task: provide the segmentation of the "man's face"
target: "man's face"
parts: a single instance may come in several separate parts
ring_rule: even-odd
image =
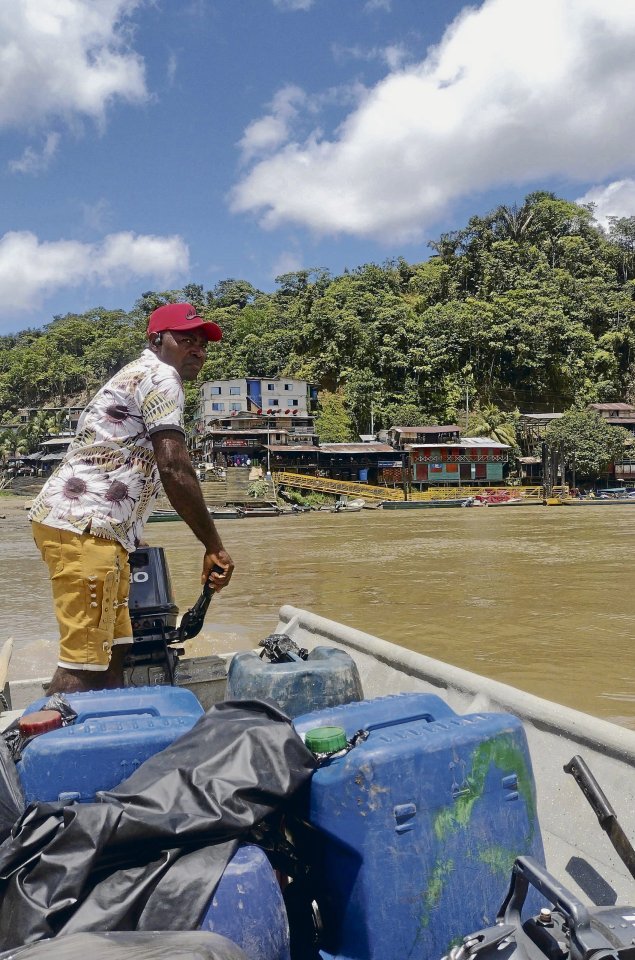
[[[173,367],[179,374],[183,380],[194,380],[198,376],[205,361],[208,341],[204,334],[196,330],[190,331],[163,331],[160,345],[152,347],[161,361]]]

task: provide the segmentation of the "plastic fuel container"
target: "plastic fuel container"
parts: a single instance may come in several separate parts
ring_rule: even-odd
[[[403,694],[349,704],[296,718],[294,725],[310,744],[331,743],[316,750],[327,758],[295,802],[294,817],[286,822],[302,856],[313,862],[313,894],[319,906],[324,930],[321,956],[326,960],[426,960],[442,956],[470,930],[492,924],[506,892],[514,859],[527,853],[544,863],[531,764],[522,723],[512,715],[494,713],[458,715],[436,695]],[[308,732],[323,726],[344,729],[344,738],[335,732],[305,737]],[[342,739],[350,740],[359,731],[363,731],[352,748],[342,750]]]
[[[196,697],[188,690],[174,687],[156,686],[69,694],[66,698],[78,715],[73,724],[43,733],[25,745],[21,759],[16,765],[27,803],[34,801],[53,802],[59,799],[69,799],[84,802],[93,801],[98,790],[111,789],[128,777],[149,757],[164,749],[189,730],[204,712]],[[40,699],[25,710],[25,719],[42,709],[47,699]]]
[[[347,652],[335,648],[325,646],[313,648],[307,659],[294,662],[272,663],[262,659],[255,652],[236,653],[231,662],[228,674],[225,699],[272,699],[292,718],[309,711],[361,700],[362,688],[356,664]]]
[[[257,846],[248,844],[240,847],[227,866],[206,911],[199,929],[220,934],[233,941],[244,950],[250,960],[289,960],[289,932],[286,913],[282,895],[275,873],[263,851]]]

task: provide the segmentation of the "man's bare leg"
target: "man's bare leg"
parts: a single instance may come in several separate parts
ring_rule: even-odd
[[[103,689],[105,685],[104,679],[107,671],[70,670],[58,666],[46,691],[48,696],[54,693],[75,693]]]
[[[112,648],[110,664],[107,670],[103,671],[79,670],[72,670],[60,667],[57,668],[47,689],[47,696],[56,693],[73,693],[124,687],[123,662],[130,645],[117,645]]]
[[[107,671],[103,674],[104,680],[103,688],[122,688],[124,685],[123,665],[125,657],[130,649],[130,644],[120,644],[112,647],[110,664]]]

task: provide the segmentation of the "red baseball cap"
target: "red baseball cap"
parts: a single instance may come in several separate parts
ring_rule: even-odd
[[[190,303],[174,303],[164,305],[158,308],[150,315],[147,329],[148,335],[166,331],[183,331],[200,330],[206,337],[208,341],[220,341],[222,337],[222,330],[216,323],[206,320],[198,315],[195,308]]]

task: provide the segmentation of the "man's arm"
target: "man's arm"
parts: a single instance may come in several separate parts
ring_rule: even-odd
[[[215,590],[220,590],[229,583],[234,568],[234,564],[224,547],[203,499],[200,486],[191,463],[184,438],[180,431],[166,430],[152,434],[151,438],[159,472],[165,492],[171,504],[205,547],[205,552],[201,580],[204,584],[209,578]],[[224,569],[222,574],[212,572],[215,565]]]

